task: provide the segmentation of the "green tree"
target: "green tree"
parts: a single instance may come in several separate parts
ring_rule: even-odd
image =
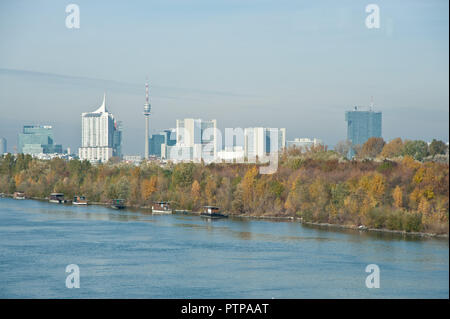
[[[419,161],[422,161],[428,154],[428,146],[426,142],[419,140],[416,140],[412,141],[406,141],[404,147],[403,151],[403,155],[408,155]]]
[[[193,182],[193,175],[195,164],[191,163],[181,163],[177,165],[176,165],[173,171],[172,178],[172,182],[174,186],[187,187],[191,186]]]
[[[130,194],[130,184],[128,180],[125,176],[122,176],[116,186],[116,192],[118,197],[122,199],[128,199],[128,198]]]
[[[443,141],[439,140],[433,139],[429,146],[429,151],[430,155],[434,156],[440,154],[444,154],[447,152],[448,148],[448,147]]]

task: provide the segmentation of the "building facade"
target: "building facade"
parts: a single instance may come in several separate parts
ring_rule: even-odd
[[[106,108],[106,97],[104,94],[102,105],[96,110],[94,112],[82,113],[82,145],[79,149],[79,158],[82,160],[87,160],[91,162],[107,162],[112,156],[121,157],[122,132],[121,128],[121,124],[117,122],[112,113],[109,112]]]
[[[345,114],[345,119],[347,123],[347,139],[354,145],[361,145],[365,143],[370,137],[382,137],[382,112],[376,112],[371,109],[367,111],[360,110],[356,107],[351,111],[347,111]]]
[[[168,146],[172,146],[176,145],[176,129],[166,129],[156,134],[152,134],[152,135],[149,140],[149,155],[152,156],[161,158],[163,153],[162,149],[163,145]]]
[[[262,159],[270,153],[278,152],[283,149],[286,145],[286,128],[273,128],[256,127],[252,128],[244,128],[244,153],[248,161],[252,161],[257,158],[260,160]]]
[[[314,146],[323,145],[323,141],[321,139],[313,138],[314,139],[306,138],[295,138],[295,139],[291,141],[287,141],[287,148],[295,147],[298,148],[305,149],[310,148]]]
[[[18,153],[21,153],[33,155],[41,154],[62,153],[62,145],[58,144],[54,144],[54,139],[53,130],[52,126],[48,125],[30,125],[28,126],[24,126],[22,133],[19,133],[18,138]]]
[[[188,118],[176,121],[176,144],[172,146],[168,145],[163,147],[162,158],[175,161],[187,161],[202,162],[200,161],[210,162],[215,161],[217,157],[218,143],[217,120],[207,120]]]

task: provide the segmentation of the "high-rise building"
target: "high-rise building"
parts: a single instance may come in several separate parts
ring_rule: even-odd
[[[0,155],[7,153],[7,140],[5,138],[1,137],[0,138]]]
[[[251,161],[253,159],[257,157],[261,160],[265,156],[270,153],[277,152],[284,148],[286,145],[286,128],[273,128],[255,127],[253,128],[244,128],[244,149],[245,157]]]
[[[164,135],[160,133],[156,134],[152,134],[149,140],[149,156],[161,157],[161,145],[165,143],[165,135]]]
[[[161,157],[162,153],[163,153],[162,148],[169,146],[172,146],[176,144],[176,129],[166,129],[156,134],[152,134],[152,135],[149,140],[149,154],[150,156]]]
[[[207,121],[200,119],[185,118],[185,119],[176,121],[176,145],[167,147],[163,157],[168,159],[185,161],[190,160],[197,162],[203,160],[206,162],[210,162],[215,160],[217,156],[218,145],[217,130],[217,120],[211,120]]]
[[[115,123],[115,128],[113,136],[113,156],[115,156],[121,158],[122,158],[122,134],[123,130],[122,121],[118,121],[116,122]]]
[[[370,137],[382,137],[382,113],[373,111],[371,106],[369,110],[364,111],[359,109],[355,106],[354,110],[345,112],[345,119],[347,122],[347,139],[354,145],[361,145],[365,143]]]
[[[82,145],[79,149],[79,156],[81,160],[88,160],[92,162],[105,162],[114,156],[121,157],[121,152],[122,134],[120,124],[115,119],[112,113],[109,112],[106,108],[106,95],[104,95],[102,104],[98,109],[93,112],[86,113],[82,113]]]
[[[28,125],[23,127],[23,131],[18,136],[18,153],[30,154],[31,155],[43,154],[58,153],[62,153],[62,145],[59,144],[55,145],[54,142],[53,130],[52,126],[48,125]]]

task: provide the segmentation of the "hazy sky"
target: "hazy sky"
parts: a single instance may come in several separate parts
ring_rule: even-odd
[[[347,137],[344,113],[355,105],[368,105],[374,95],[375,109],[383,112],[383,137],[388,140],[396,137],[430,140],[434,138],[449,140],[449,32],[448,1],[355,1],[182,0],[139,1],[0,1],[0,135],[7,138],[9,152],[17,143],[17,135],[24,124],[49,124],[54,126],[55,142],[75,150],[81,145],[81,113],[95,110],[101,103],[103,92],[107,93],[107,107],[124,125],[124,154],[143,154],[144,144],[144,84],[146,76],[150,78],[152,113],[150,127],[155,131],[174,126],[177,118],[191,117],[217,120],[219,128],[261,126],[286,128],[288,140],[297,137],[318,137],[330,146]],[[370,2],[380,6],[381,28],[367,29],[365,8]],[[65,8],[71,2],[80,6],[80,29],[67,29]]]

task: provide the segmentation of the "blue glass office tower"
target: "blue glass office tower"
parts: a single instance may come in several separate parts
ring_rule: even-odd
[[[23,126],[23,132],[18,135],[18,153],[30,154],[51,153],[62,153],[62,146],[53,144],[53,131],[52,126],[47,125],[41,126],[31,126]]]
[[[152,134],[152,135],[149,139],[149,155],[152,156],[161,157],[161,145],[165,144],[167,146],[172,146],[176,144],[176,130],[174,129],[167,129],[157,134]]]
[[[354,145],[361,145],[365,143],[370,137],[382,137],[382,112],[375,112],[371,110],[367,111],[361,111],[356,108],[352,111],[347,111],[345,114],[345,119],[347,122],[347,139]]]

